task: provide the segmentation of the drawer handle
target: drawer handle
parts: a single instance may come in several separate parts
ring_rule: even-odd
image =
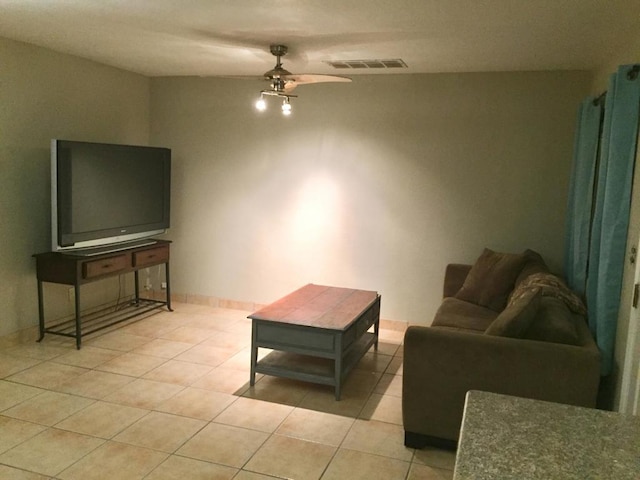
[[[151,259],[157,256],[154,254],[152,254],[147,256],[149,257],[147,258]]]
[[[109,268],[113,265],[111,264],[104,264],[102,267],[104,269]]]

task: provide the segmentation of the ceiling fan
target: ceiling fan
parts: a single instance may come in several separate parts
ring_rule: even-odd
[[[351,78],[340,76],[317,74],[293,74],[282,67],[281,58],[288,52],[288,47],[284,45],[276,44],[270,46],[270,51],[276,58],[276,64],[274,68],[264,73],[263,77],[270,82],[270,88],[264,89],[260,92],[260,97],[256,103],[256,108],[261,111],[266,110],[266,103],[263,96],[274,96],[283,98],[282,111],[285,116],[291,113],[290,97],[298,96],[290,93],[299,85],[326,82],[352,82]]]

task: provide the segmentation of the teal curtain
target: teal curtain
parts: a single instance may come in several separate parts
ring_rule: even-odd
[[[564,270],[569,287],[584,298],[586,287],[587,272],[594,194],[594,188],[601,126],[602,122],[604,97],[595,98],[591,97],[583,101],[579,109],[577,121],[577,130],[575,139],[573,163],[567,211],[565,252],[564,259]]]
[[[594,211],[591,232],[586,289],[586,297],[590,327],[602,354],[602,375],[608,375],[612,370],[617,322],[625,258],[628,228],[640,109],[640,83],[638,66],[622,66],[610,78],[606,99],[603,129],[601,138]]]

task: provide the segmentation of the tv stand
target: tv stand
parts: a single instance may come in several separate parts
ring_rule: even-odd
[[[47,333],[75,338],[77,350],[81,348],[81,337],[166,306],[171,312],[169,260],[170,240],[156,240],[152,245],[136,246],[117,251],[88,256],[78,255],[71,253],[49,252],[35,255],[38,291],[39,327],[39,343]],[[81,312],[80,287],[85,284],[128,273],[134,273],[134,296],[132,300],[117,308],[109,307],[88,313]],[[73,319],[61,321],[51,326],[45,326],[44,313],[43,282],[72,285],[75,293],[75,312]],[[165,266],[166,291],[166,300],[145,299],[140,297],[138,270],[162,264]]]

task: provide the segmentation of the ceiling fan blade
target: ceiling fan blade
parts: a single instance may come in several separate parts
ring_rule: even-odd
[[[297,86],[298,85],[295,81],[289,80],[285,80],[284,87],[284,93],[288,94],[292,92]]]
[[[334,82],[352,82],[352,78],[341,76],[328,75],[320,74],[291,74],[287,75],[283,75],[282,77],[288,84],[292,83],[296,85],[309,84],[313,83]]]

